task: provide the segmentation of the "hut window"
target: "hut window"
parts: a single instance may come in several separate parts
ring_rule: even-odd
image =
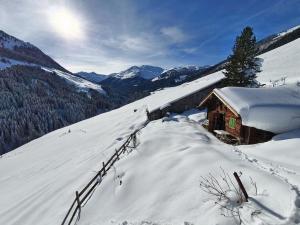
[[[235,129],[236,123],[236,119],[231,117],[230,116],[229,122],[229,126],[231,129]]]

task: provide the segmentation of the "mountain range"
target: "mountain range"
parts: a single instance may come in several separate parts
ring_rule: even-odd
[[[0,151],[1,155],[51,131],[116,108],[146,96],[158,89],[175,86],[210,74],[225,67],[226,60],[212,66],[194,66],[178,67],[167,69],[149,65],[133,66],[123,71],[107,75],[101,75],[83,72],[73,74],[32,44],[18,39],[0,30]],[[259,54],[264,53],[286,44],[300,37],[300,26],[270,36],[258,42]]]
[[[191,74],[195,73],[200,72],[210,67],[211,66],[202,66],[204,67],[196,66],[187,66],[177,67],[166,69],[160,67],[148,65],[143,65],[139,66],[133,66],[123,71],[106,75],[102,74],[98,74],[94,72],[79,72],[74,75],[76,75],[92,82],[96,83],[100,83],[106,79],[113,78],[123,80],[131,79],[136,78],[140,78],[154,82],[160,80],[165,80],[171,78],[177,83],[184,81],[184,77],[186,77]]]

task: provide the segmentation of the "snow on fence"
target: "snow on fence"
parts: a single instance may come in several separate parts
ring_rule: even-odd
[[[87,202],[96,188],[98,184],[100,184],[103,178],[114,164],[114,163],[120,159],[120,155],[125,153],[126,152],[128,148],[136,148],[137,144],[137,141],[136,136],[138,132],[146,126],[149,122],[150,121],[146,121],[143,126],[134,131],[127,139],[120,148],[116,150],[116,151],[109,159],[106,163],[102,162],[102,168],[97,173],[80,192],[76,191],[75,194],[75,198],[72,203],[68,211],[61,224],[62,225],[71,225],[77,213],[77,217],[76,221],[80,219],[81,209],[83,205]],[[129,146],[131,142],[133,146]]]

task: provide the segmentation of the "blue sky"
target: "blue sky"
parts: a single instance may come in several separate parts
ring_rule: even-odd
[[[212,0],[206,1],[200,0],[67,0],[0,0],[0,29],[19,38],[32,43],[48,54],[65,67],[73,72],[84,71],[93,71],[106,74],[120,71],[132,65],[138,65],[147,64],[160,66],[166,68],[185,65],[203,65],[214,64],[226,58],[230,53],[235,38],[246,25],[252,26],[258,39],[300,24],[300,0]]]

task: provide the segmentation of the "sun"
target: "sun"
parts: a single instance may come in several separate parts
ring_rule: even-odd
[[[61,36],[62,37],[69,40],[82,39],[84,38],[84,34],[82,22],[79,16],[78,16],[67,8],[54,8],[50,10],[49,9],[48,15],[50,24],[55,32]]]

